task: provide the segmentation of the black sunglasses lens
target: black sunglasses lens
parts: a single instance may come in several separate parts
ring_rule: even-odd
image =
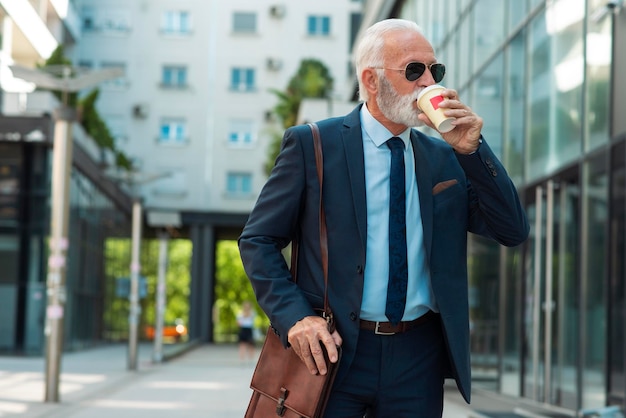
[[[444,77],[445,73],[445,66],[444,64],[436,63],[437,64],[433,64],[430,68],[431,73],[435,82],[439,83]]]
[[[417,62],[407,64],[405,75],[408,81],[413,81],[417,80],[421,76],[422,76],[426,68],[425,64]],[[438,83],[444,78],[445,72],[445,65],[440,63],[435,63],[429,67],[434,80]]]
[[[409,63],[406,68],[405,76],[408,81],[414,81],[418,79],[424,72],[426,67],[424,63],[412,62],[414,63]]]

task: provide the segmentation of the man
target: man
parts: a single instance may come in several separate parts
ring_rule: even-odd
[[[324,166],[323,198],[328,234],[329,262],[329,300],[338,329],[330,335],[325,321],[313,312],[323,304],[324,283],[320,264],[318,208],[319,192],[311,134],[307,126],[292,127],[285,132],[280,155],[239,239],[241,257],[259,302],[284,343],[293,347],[312,373],[326,373],[322,344],[333,362],[337,359],[336,345],[342,345],[342,358],[325,416],[345,418],[369,416],[384,417],[441,417],[443,406],[443,379],[453,376],[462,395],[469,403],[470,385],[468,298],[466,249],[467,231],[489,237],[506,246],[517,246],[527,238],[529,226],[513,183],[481,134],[483,120],[459,100],[456,90],[445,89],[440,107],[455,119],[453,130],[441,135],[445,141],[429,137],[409,127],[432,123],[415,106],[419,91],[442,80],[446,68],[437,63],[433,48],[413,22],[391,18],[373,25],[364,35],[354,55],[362,104],[347,116],[320,121]],[[293,282],[281,251],[294,237],[300,237],[297,286]],[[390,189],[396,181],[404,182],[404,194],[399,205]],[[405,204],[400,227],[388,216]],[[391,300],[399,294],[402,307],[399,318]],[[406,174],[398,181],[389,173],[394,166]],[[391,149],[400,149],[399,156],[393,158]],[[393,250],[402,256],[389,256]]]

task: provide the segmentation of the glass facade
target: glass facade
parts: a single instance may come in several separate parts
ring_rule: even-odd
[[[103,314],[108,295],[109,283],[116,278],[105,276],[105,240],[110,237],[127,236],[130,230],[127,216],[115,206],[111,199],[98,189],[96,184],[79,171],[73,170],[70,181],[70,225],[69,236],[70,246],[68,256],[68,267],[66,277],[66,283],[68,295],[65,308],[66,313],[65,324],[65,349],[76,349],[91,346],[103,339]]]
[[[482,238],[470,237],[469,250],[471,341],[474,387],[576,411],[626,402],[625,352],[626,268],[623,260],[626,254],[625,135],[610,137],[613,52],[619,54],[612,37],[616,20],[610,13],[597,17],[606,2],[599,0],[410,0],[398,2],[397,16],[416,21],[433,44],[438,60],[448,65],[443,84],[459,91],[461,99],[485,119],[483,136],[501,159],[517,186],[532,226],[528,242],[516,248],[503,248]]]
[[[41,354],[45,346],[44,332],[46,304],[46,284],[49,232],[51,149],[48,145],[23,142],[0,142],[0,266],[0,317],[5,318],[0,325],[0,352],[19,352],[29,354]],[[93,345],[102,340],[102,316],[105,300],[105,279],[103,255],[104,240],[111,236],[127,236],[130,230],[128,216],[95,183],[74,167],[70,179],[70,209],[69,246],[67,256],[66,288],[67,294],[64,325],[64,349],[71,350]]]

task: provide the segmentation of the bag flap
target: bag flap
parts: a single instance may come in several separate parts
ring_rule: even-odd
[[[329,362],[325,350],[324,351],[330,371],[325,375],[312,375],[308,370],[303,362],[291,348],[284,348],[279,338],[270,327],[254,372],[250,386],[253,390],[257,391],[279,403],[305,417],[313,417],[320,403],[324,401],[324,387],[333,380],[338,362],[333,364]]]

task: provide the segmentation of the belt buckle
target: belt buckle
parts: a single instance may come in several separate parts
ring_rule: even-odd
[[[380,325],[380,321],[376,321],[375,331],[374,329],[374,331],[376,335],[387,335],[385,336],[395,335],[395,332],[383,332],[379,330]]]

